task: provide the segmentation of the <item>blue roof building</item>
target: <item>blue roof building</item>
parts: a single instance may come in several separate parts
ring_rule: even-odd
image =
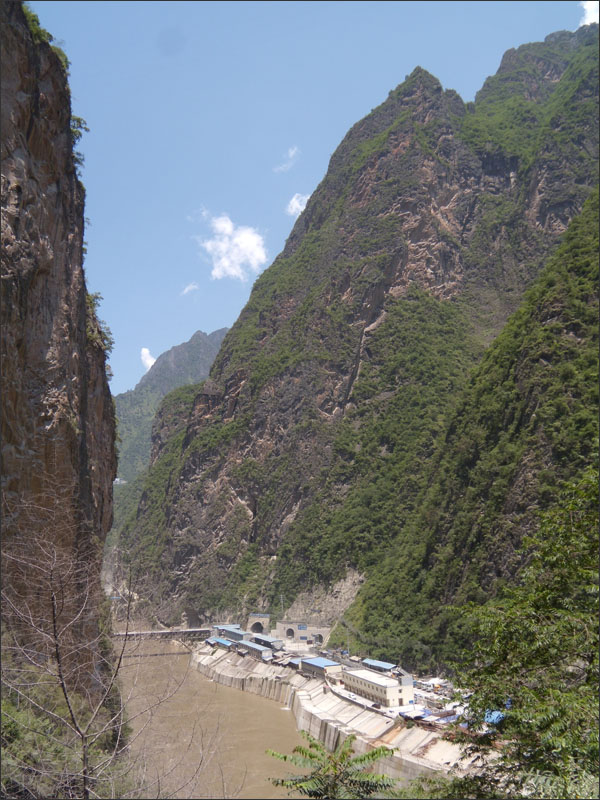
[[[301,669],[308,672],[322,677],[331,674],[341,674],[342,670],[342,665],[337,662],[331,660],[323,657],[313,657],[315,658],[301,659]]]
[[[255,633],[252,634],[253,638],[258,644],[262,644],[276,650],[283,649],[283,640],[278,638],[272,637],[268,635],[264,634]]]
[[[271,648],[249,641],[245,640],[238,643],[238,650],[247,649],[250,654],[256,659],[266,661],[271,660],[273,656]]]
[[[232,641],[225,639],[217,637],[211,637],[213,642],[219,646],[222,646],[228,649],[232,647],[234,643]]]
[[[388,672],[394,669],[396,669],[396,665],[388,662],[385,662],[367,658],[362,659],[362,663],[367,667],[381,672]]]
[[[245,631],[238,627],[234,628],[227,628],[219,627],[217,632],[221,632],[232,640],[235,641],[240,641],[244,639],[248,639],[252,638],[253,634],[249,631]]]

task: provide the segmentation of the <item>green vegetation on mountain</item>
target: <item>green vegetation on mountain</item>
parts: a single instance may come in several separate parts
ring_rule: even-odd
[[[469,106],[419,67],[381,105],[352,128],[331,158],[329,170],[297,222],[280,257],[256,281],[248,303],[225,340],[206,383],[190,390],[180,404],[167,397],[155,423],[156,452],[135,508],[124,523],[122,537],[128,563],[143,565],[140,592],[174,620],[183,610],[199,619],[260,608],[276,612],[312,586],[332,587],[352,567],[364,576],[364,586],[333,637],[377,657],[400,658],[413,669],[446,664],[466,637],[460,623],[445,606],[472,600],[481,603],[520,572],[522,536],[533,531],[536,508],[549,507],[562,482],[576,475],[590,460],[595,428],[595,296],[590,255],[597,246],[590,231],[593,202],[565,236],[558,256],[549,259],[597,181],[597,26],[588,26],[573,34],[565,32],[507,54],[498,73]]]
[[[486,353],[447,426],[415,504],[415,513],[346,616],[352,628],[368,632],[371,651],[396,653],[410,666],[445,663],[456,654],[456,643],[462,643],[462,617],[457,618],[455,604],[470,601],[483,602],[497,587],[516,574],[522,562],[521,539],[536,523],[536,510],[551,506],[562,482],[577,475],[590,463],[598,437],[598,193],[597,189],[564,235],[563,243],[527,294],[522,305]]]
[[[565,31],[550,36],[542,43],[533,43],[507,53],[497,74],[488,78],[476,98],[476,102],[468,106],[469,113],[464,118],[461,134],[480,154],[501,152],[509,157],[519,157],[519,169],[527,169],[532,166],[540,149],[577,151],[577,138],[589,124],[590,112],[594,112],[596,103],[597,69],[587,49],[596,47],[593,34],[587,37],[580,48],[570,50],[564,46],[570,35]],[[575,179],[580,166],[586,162],[586,153],[582,151],[569,167],[576,172],[570,176]],[[542,71],[557,78],[562,74],[561,82],[555,87],[549,82],[539,81]],[[575,106],[572,102],[574,95],[579,99]]]
[[[29,30],[36,45],[45,44],[49,44],[54,53],[58,56],[59,60],[64,71],[67,76],[69,75],[70,62],[63,49],[57,45],[52,45],[54,38],[46,29],[42,27],[38,16],[30,7],[28,3],[22,1],[21,5]]]
[[[307,582],[330,583],[342,577],[349,562],[363,572],[375,566],[401,531],[414,507],[424,470],[432,455],[435,442],[443,428],[444,414],[461,386],[477,352],[459,304],[439,301],[414,285],[400,301],[390,300],[385,319],[369,338],[369,359],[362,366],[349,398],[349,406],[333,442],[333,459],[319,477],[320,488],[314,493],[310,506],[279,548],[277,575],[271,590],[273,602],[282,594],[291,600],[297,587]],[[351,485],[352,492],[343,491]]]
[[[208,335],[200,331],[196,332],[188,342],[177,346],[160,355],[149,371],[145,374],[134,389],[115,396],[120,441],[119,454],[119,478],[130,482],[148,466],[151,444],[152,421],[163,397],[171,391],[185,385],[196,384],[208,376],[210,368],[226,333],[225,327]]]
[[[101,293],[86,293],[86,334],[89,344],[102,350],[107,356],[111,353],[114,346],[114,339],[110,330],[106,322],[98,317],[98,311],[101,300],[103,299]]]
[[[522,570],[518,584],[503,589],[497,598],[483,606],[473,605],[462,610],[474,632],[473,645],[459,658],[457,680],[473,692],[469,699],[469,734],[460,733],[467,755],[484,757],[478,773],[412,784],[405,796],[413,798],[512,798],[516,797],[563,798],[598,797],[599,751],[597,720],[595,714],[598,692],[598,475],[597,460],[575,481],[567,484],[555,497],[552,506],[541,514],[535,531],[524,543],[529,564]],[[489,710],[499,710],[502,716],[489,725]]]

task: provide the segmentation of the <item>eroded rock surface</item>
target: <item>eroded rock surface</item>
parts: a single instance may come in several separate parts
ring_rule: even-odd
[[[124,531],[136,561],[157,578],[146,582],[147,598],[177,618],[182,607],[199,614],[276,607],[282,592],[288,602],[308,587],[335,585],[349,565],[361,569],[400,531],[418,491],[419,480],[444,416],[486,345],[497,335],[594,185],[597,161],[596,82],[580,65],[595,46],[597,31],[580,29],[507,54],[497,75],[487,81],[475,104],[467,104],[419,67],[381,105],[351,129],[332,157],[327,174],[299,218],[280,256],[256,282],[248,304],[226,337],[207,382],[184,408],[163,407],[154,424],[151,474],[135,518]],[[369,509],[369,479],[396,470],[397,475],[377,510]],[[405,349],[418,344],[414,326],[425,328],[433,317],[440,322],[430,348],[405,358]],[[378,447],[369,457],[360,455],[360,431],[381,421]],[[342,519],[355,491],[364,496],[363,519]],[[505,82],[531,127],[519,128],[513,104],[503,105]],[[413,410],[438,378],[442,385],[417,413]],[[396,352],[386,352],[385,337],[396,342]]]
[[[101,544],[112,521],[112,483],[116,473],[114,412],[105,370],[106,357],[102,333],[88,298],[83,267],[84,189],[77,176],[74,162],[70,96],[65,71],[49,44],[34,44],[19,2],[2,3],[2,323],[2,415],[3,549],[7,552],[29,547],[28,557],[33,557],[34,547],[54,551],[76,569],[84,563],[89,586],[73,585],[74,595],[96,587],[100,568]],[[24,592],[36,593],[33,575],[29,586],[21,586]],[[5,577],[10,578],[10,559],[4,559]],[[82,599],[81,595],[73,601],[74,609]]]

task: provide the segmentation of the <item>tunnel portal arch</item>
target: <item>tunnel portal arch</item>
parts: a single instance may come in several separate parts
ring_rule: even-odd
[[[262,623],[258,621],[254,623],[253,623],[251,627],[251,631],[255,633],[264,633],[264,629]]]

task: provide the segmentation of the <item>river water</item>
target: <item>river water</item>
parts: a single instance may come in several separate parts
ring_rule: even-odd
[[[268,777],[284,777],[293,771],[288,765],[266,754],[267,748],[289,754],[297,744],[305,743],[296,730],[293,714],[274,701],[214,683],[191,667],[189,652],[178,643],[145,640],[127,644],[121,672],[121,683],[133,732],[131,750],[136,772],[144,774],[146,789],[135,795],[141,797],[212,798],[230,797],[249,798],[281,798],[289,796],[286,789],[273,786]]]

